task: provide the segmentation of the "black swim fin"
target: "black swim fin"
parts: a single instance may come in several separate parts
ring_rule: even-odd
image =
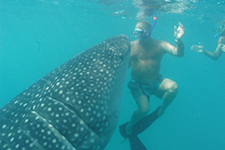
[[[128,122],[125,123],[119,126],[119,130],[121,135],[125,138],[128,138],[130,136],[137,135],[141,133],[149,127],[158,117],[158,111],[160,107],[157,108],[157,109],[145,117],[143,118],[137,123],[133,126],[133,133],[130,135],[129,136],[126,132],[126,129],[125,129],[128,123]]]
[[[154,122],[158,119],[158,111],[160,107],[157,108],[157,109],[145,117],[140,120],[139,122],[134,125],[133,130],[133,134],[137,135],[141,133],[145,130]]]
[[[128,138],[130,143],[131,150],[147,150],[147,149],[140,140],[137,135],[141,133],[149,127],[158,117],[158,111],[160,107],[157,108],[157,109],[145,117],[143,118],[137,123],[133,126],[133,133],[130,135],[129,136],[126,132],[126,129],[125,129],[128,123],[128,122],[125,123],[119,126],[119,130],[121,135],[125,138]]]
[[[130,143],[131,150],[147,150],[147,149],[144,145],[140,140],[137,135],[133,135],[135,136],[131,136],[127,139],[129,139],[129,143]]]

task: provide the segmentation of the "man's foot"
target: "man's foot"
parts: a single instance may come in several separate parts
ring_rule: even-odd
[[[123,136],[125,138],[129,138],[129,136],[131,135],[127,134],[126,128],[128,124],[128,122],[119,126],[119,130],[122,137]],[[132,132],[132,131],[131,130],[131,132]]]
[[[161,106],[158,111],[158,117],[160,117],[164,114],[165,110],[164,109],[163,111]]]
[[[132,127],[129,126],[129,123],[128,123],[125,129],[126,129],[126,131],[127,135],[131,135],[133,131],[132,132]]]

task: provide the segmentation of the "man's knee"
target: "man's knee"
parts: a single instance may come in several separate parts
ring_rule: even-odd
[[[178,84],[175,82],[173,82],[170,87],[169,90],[169,92],[176,94],[177,94],[178,90]]]

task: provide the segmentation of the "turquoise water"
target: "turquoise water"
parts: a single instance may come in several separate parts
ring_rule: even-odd
[[[129,1],[125,0],[111,1],[83,1],[79,0],[75,1],[70,0],[64,1],[50,0],[28,1],[16,0],[0,1],[0,107],[4,106],[10,100],[39,79],[80,52],[110,37],[120,34],[126,34],[132,40],[136,39],[130,35],[139,18],[145,18],[153,23],[151,13],[146,16],[141,15],[144,9],[141,4],[137,9],[137,2],[150,6],[149,2],[154,6],[162,6],[153,12],[158,18],[157,23],[152,33],[153,38],[167,41],[175,45],[173,33],[174,25],[178,25],[178,22],[182,22],[186,28],[186,32],[183,38],[185,46],[185,56],[181,58],[177,58],[166,54],[161,65],[161,74],[177,82],[179,86],[179,92],[175,100],[169,107],[164,115],[153,124],[150,128],[139,136],[148,149],[157,150],[221,150],[225,149],[225,119],[224,121],[225,107],[224,96],[225,55],[222,55],[220,59],[216,61],[211,60],[201,54],[194,53],[190,49],[191,45],[201,42],[209,51],[214,51],[217,45],[218,38],[214,38],[213,26],[224,19],[225,7],[224,1],[193,1],[189,3],[188,1],[171,1],[164,4],[154,1]],[[119,124],[129,120],[133,111],[136,109],[136,105],[126,85],[124,88]],[[121,144],[123,140],[117,129],[106,149],[107,150],[122,150],[129,149],[129,145],[128,140]],[[154,95],[151,99],[151,110],[153,110],[162,103]],[[126,84],[129,80],[130,76],[128,72]],[[113,4],[109,2],[118,2]]]

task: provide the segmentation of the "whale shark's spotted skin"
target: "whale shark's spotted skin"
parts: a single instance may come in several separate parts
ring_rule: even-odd
[[[103,150],[111,138],[117,124],[120,107],[120,102],[127,69],[129,61],[130,49],[129,39],[124,35],[118,35],[107,40],[93,47],[86,50],[51,72],[28,88],[12,100],[0,110],[0,149],[3,150],[87,150]]]

